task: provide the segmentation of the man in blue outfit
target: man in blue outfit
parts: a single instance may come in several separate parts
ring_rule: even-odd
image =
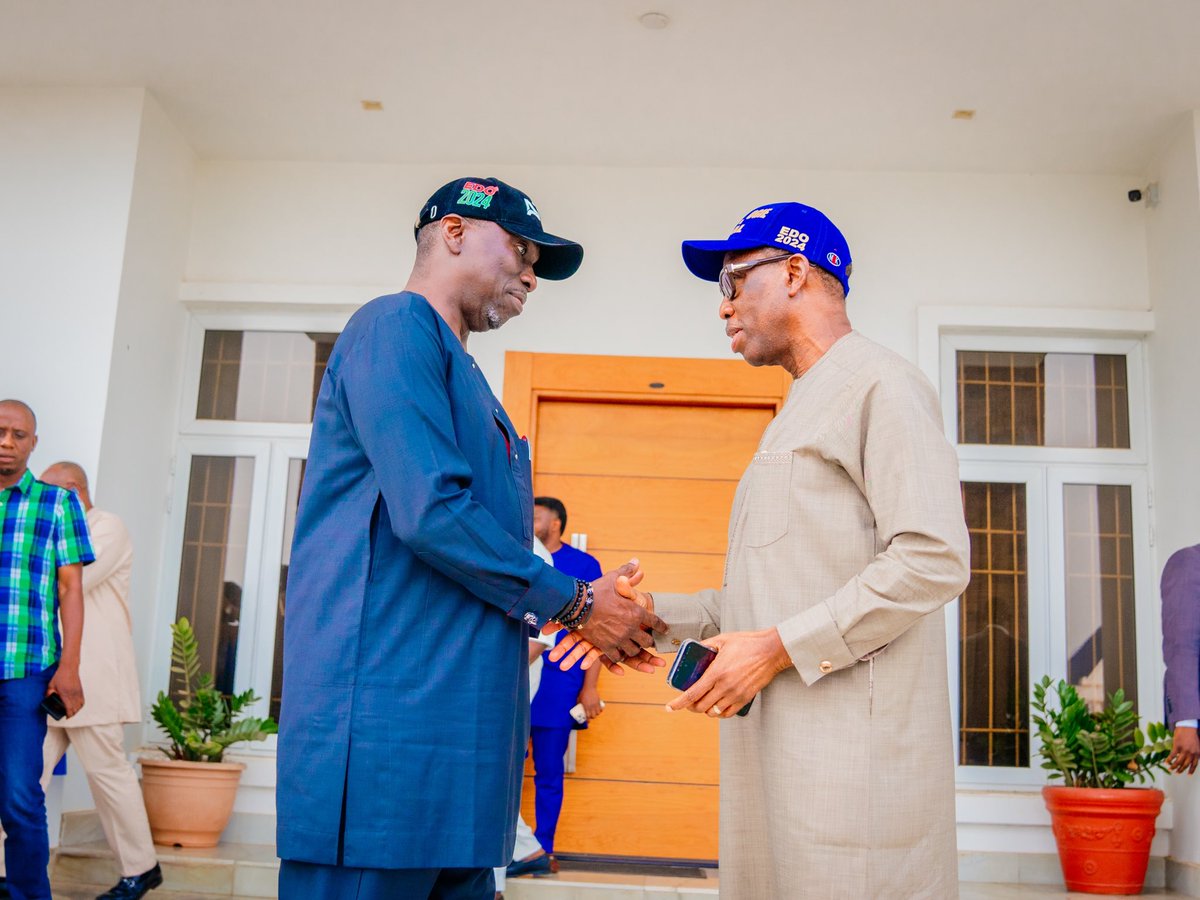
[[[540,686],[531,704],[531,732],[534,769],[536,824],[535,833],[544,853],[536,853],[509,866],[510,875],[546,874],[551,871],[555,832],[563,801],[564,759],[572,730],[587,727],[572,718],[569,712],[578,702],[590,721],[602,712],[597,687],[600,666],[594,666],[585,671],[576,666],[563,672],[556,664],[545,665]],[[544,496],[534,498],[534,533],[550,552],[556,569],[575,578],[591,581],[601,576],[601,566],[596,558],[562,541],[567,519],[567,510],[559,498]],[[565,630],[558,635],[559,640],[566,635]]]
[[[528,728],[528,630],[556,622],[578,633],[611,659],[652,671],[651,629],[665,630],[658,618],[615,592],[616,572],[589,583],[561,573],[532,554],[532,495],[529,451],[464,345],[470,333],[495,329],[520,312],[540,279],[565,279],[576,271],[584,254],[579,244],[544,232],[538,210],[527,195],[496,179],[468,178],[446,184],[422,207],[415,224],[416,260],[404,292],[370,301],[351,318],[332,351],[318,397],[289,573],[277,795],[280,898],[493,898],[493,867],[510,862]]]

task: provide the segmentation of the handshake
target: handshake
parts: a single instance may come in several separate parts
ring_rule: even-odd
[[[664,634],[670,629],[654,612],[651,596],[635,589],[645,576],[636,558],[614,571],[607,573],[592,583],[594,598],[592,612],[586,624],[563,639],[550,651],[549,660],[559,664],[560,669],[567,670],[579,662],[584,670],[600,662],[614,674],[623,675],[620,663],[647,674],[664,665],[666,661],[650,652],[654,645],[653,633]],[[546,634],[558,630],[561,626],[552,623],[543,629]]]

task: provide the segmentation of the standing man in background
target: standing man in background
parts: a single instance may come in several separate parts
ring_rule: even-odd
[[[586,727],[571,717],[569,710],[578,703],[582,704],[588,721],[602,712],[597,687],[601,666],[596,665],[585,671],[576,665],[565,672],[552,663],[544,668],[539,689],[533,698],[531,708],[531,736],[535,791],[535,833],[544,853],[535,852],[509,866],[509,876],[548,874],[552,871],[555,833],[563,801],[565,768],[564,759],[572,730]],[[596,558],[562,541],[568,516],[565,506],[557,497],[534,497],[534,533],[550,552],[556,569],[572,577],[591,581],[601,576],[602,569]],[[560,641],[568,632],[562,631],[555,638]]]
[[[140,721],[140,700],[128,597],[134,548],[128,532],[119,516],[93,506],[86,474],[78,464],[63,461],[53,464],[42,473],[41,482],[71,491],[83,506],[96,560],[82,571],[85,621],[81,643],[80,679],[89,701],[83,710],[68,720],[50,721],[43,754],[42,789],[46,790],[56,765],[70,745],[74,748],[88,780],[98,817],[121,876],[117,884],[97,900],[136,900],[163,883],[162,873],[156,858],[138,778],[125,753],[123,725]]]
[[[48,875],[49,849],[45,796],[41,784],[47,716],[40,705],[47,694],[57,694],[69,719],[85,706],[79,671],[84,612],[81,569],[95,559],[83,510],[72,492],[36,480],[28,468],[28,460],[37,443],[36,418],[30,406],[18,400],[0,400],[0,825],[8,836],[4,851],[8,878],[0,883],[0,896],[7,894],[16,900],[52,900]]]
[[[1161,577],[1163,652],[1165,665],[1164,688],[1166,723],[1173,731],[1173,746],[1166,764],[1177,773],[1194,774],[1200,761],[1200,740],[1196,734],[1200,715],[1200,544],[1177,550],[1168,560]]]

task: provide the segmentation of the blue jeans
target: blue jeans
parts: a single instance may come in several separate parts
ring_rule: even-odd
[[[547,853],[553,853],[555,834],[563,800],[565,768],[564,759],[572,728],[549,728],[535,726],[531,729],[535,792],[535,834],[539,842]]]
[[[40,784],[43,763],[42,750],[47,730],[46,715],[39,706],[57,665],[25,678],[0,680],[0,822],[7,836],[4,846],[8,888],[13,900],[52,900],[48,874],[49,850],[45,797]]]

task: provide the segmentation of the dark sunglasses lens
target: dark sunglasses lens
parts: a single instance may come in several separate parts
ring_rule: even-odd
[[[722,296],[726,299],[730,299],[733,293],[732,286],[732,278],[727,269],[722,268],[719,275],[719,286]]]

